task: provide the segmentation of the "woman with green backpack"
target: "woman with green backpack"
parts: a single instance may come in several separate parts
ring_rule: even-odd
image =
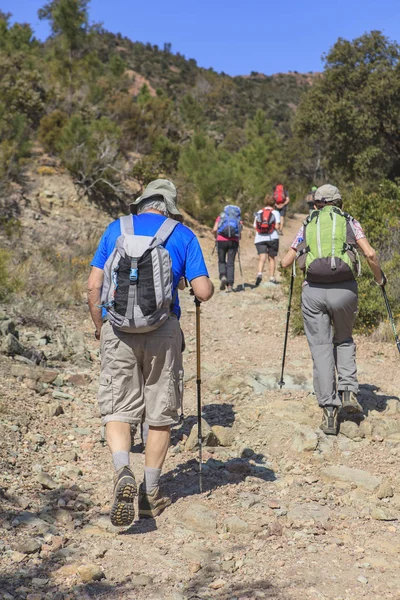
[[[358,387],[356,360],[356,349],[352,334],[358,307],[358,292],[356,278],[359,272],[358,249],[364,254],[378,285],[385,286],[386,280],[375,251],[370,245],[359,222],[341,210],[342,201],[339,189],[326,183],[315,191],[315,209],[304,222],[282,262],[282,267],[289,267],[296,259],[305,276],[302,291],[302,312],[305,332],[313,359],[313,383],[319,405],[323,410],[321,429],[327,434],[336,435],[338,431],[338,415],[342,408],[351,413],[363,412],[357,399]]]

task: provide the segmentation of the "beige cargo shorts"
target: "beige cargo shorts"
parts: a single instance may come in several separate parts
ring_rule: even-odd
[[[100,341],[101,369],[98,399],[103,425],[113,421],[139,425],[143,419],[149,426],[163,426],[175,424],[180,419],[178,414],[182,403],[183,391],[182,334],[178,320],[175,315],[171,315],[164,325],[152,332],[141,334],[135,334],[118,331],[107,321],[102,325]]]

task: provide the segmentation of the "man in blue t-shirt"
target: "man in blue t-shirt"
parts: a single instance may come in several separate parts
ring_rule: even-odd
[[[173,281],[171,312],[168,319],[158,328],[146,333],[129,333],[111,325],[106,309],[101,307],[101,294],[104,278],[104,268],[108,259],[112,255],[121,232],[120,219],[109,225],[103,235],[91,264],[92,268],[88,283],[88,302],[91,316],[96,328],[95,335],[100,341],[101,365],[99,393],[99,404],[103,423],[106,427],[106,439],[111,452],[115,470],[114,483],[114,497],[111,512],[111,521],[115,526],[128,526],[134,520],[134,502],[137,491],[135,479],[129,465],[129,454],[131,443],[131,425],[138,425],[144,419],[149,428],[146,446],[144,480],[139,489],[139,517],[146,518],[158,516],[171,500],[162,495],[159,488],[161,471],[169,445],[171,425],[177,422],[182,399],[183,383],[182,352],[182,335],[179,324],[180,310],[177,290],[182,288],[185,279],[190,281],[194,295],[203,302],[211,298],[214,290],[210,280],[199,243],[193,232],[182,224],[182,216],[177,207],[176,188],[170,181],[159,179],[150,183],[143,194],[131,206],[134,235],[153,237],[167,218],[180,221],[163,245],[171,257]],[[155,287],[151,282],[151,294]]]

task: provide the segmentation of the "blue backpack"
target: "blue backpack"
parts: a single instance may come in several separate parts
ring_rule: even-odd
[[[220,219],[217,232],[223,237],[230,238],[235,237],[239,237],[241,229],[241,212],[240,208],[234,205],[227,205],[224,210],[220,215]]]

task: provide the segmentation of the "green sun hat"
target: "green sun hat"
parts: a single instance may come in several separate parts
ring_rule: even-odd
[[[315,193],[315,201],[326,202],[334,202],[341,199],[341,195],[337,187],[329,184],[325,184],[317,189]]]
[[[161,196],[164,200],[167,209],[172,218],[179,221],[183,221],[183,216],[179,211],[177,207],[177,191],[175,186],[171,181],[164,179],[158,179],[149,183],[145,189],[143,194],[130,204],[130,207],[132,214],[136,214],[138,209],[138,205],[143,201],[151,198],[155,196]]]

